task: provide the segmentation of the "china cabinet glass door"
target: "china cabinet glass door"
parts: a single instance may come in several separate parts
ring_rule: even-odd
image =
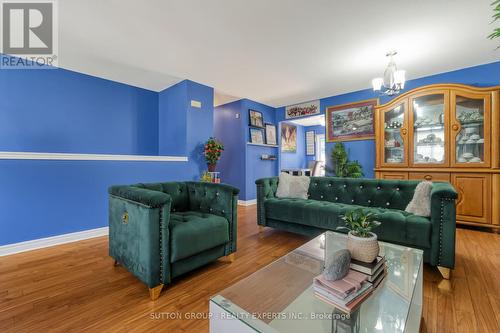
[[[382,165],[389,165],[406,166],[408,161],[407,150],[408,152],[407,141],[407,125],[406,113],[407,108],[405,102],[383,112],[383,119],[382,123],[384,136],[384,144],[382,158]]]
[[[467,167],[487,167],[490,163],[490,108],[491,98],[489,94],[477,94],[465,93],[456,93],[452,95],[452,108],[453,112],[452,127],[452,135],[451,139],[454,146],[453,153],[453,164],[458,166]]]
[[[448,140],[448,128],[447,124],[448,118],[448,106],[449,94],[446,90],[432,94],[428,94],[411,98],[410,105],[411,110],[410,115],[410,123],[414,125],[411,127],[412,147],[410,151],[413,154],[410,157],[413,165],[417,166],[428,165],[431,167],[439,167],[448,166],[448,154],[447,150]]]

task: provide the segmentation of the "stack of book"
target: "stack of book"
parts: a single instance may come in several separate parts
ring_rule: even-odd
[[[379,256],[371,263],[367,263],[352,259],[351,258],[350,268],[356,271],[368,275],[367,281],[371,283],[375,289],[381,283],[386,275],[387,270],[386,267],[386,263],[385,256]]]
[[[327,303],[347,313],[357,310],[384,278],[386,274],[385,257],[378,257],[374,262],[369,264],[353,260],[351,262],[351,266],[348,274],[342,279],[335,281],[327,281],[322,274],[314,278],[313,283],[313,287],[315,296]]]

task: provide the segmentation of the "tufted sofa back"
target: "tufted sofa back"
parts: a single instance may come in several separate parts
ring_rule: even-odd
[[[171,212],[180,211],[185,211],[189,209],[188,200],[188,191],[187,186],[185,182],[165,182],[163,183],[148,183],[146,184],[142,183],[134,185],[134,186],[151,190],[158,191],[165,193],[171,196],[172,201],[171,204]]]
[[[309,192],[310,199],[371,207],[375,207],[404,210],[412,198],[416,187],[419,181],[410,181],[352,178],[324,177],[311,177]]]

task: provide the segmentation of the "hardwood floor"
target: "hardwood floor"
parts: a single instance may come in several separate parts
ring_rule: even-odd
[[[222,259],[182,277],[164,291],[156,302],[150,301],[147,288],[122,268],[113,266],[113,260],[108,256],[107,236],[0,258],[0,332],[208,332],[208,319],[185,319],[195,313],[207,313],[210,296],[252,273],[305,242],[308,238],[284,232],[268,229],[259,237],[256,222],[255,206],[239,207],[238,250],[234,263],[230,263]],[[443,284],[438,271],[426,265],[424,273],[424,302],[421,332],[500,332],[500,235],[466,229],[457,229],[457,263],[450,285]],[[180,318],[170,319],[170,314]]]

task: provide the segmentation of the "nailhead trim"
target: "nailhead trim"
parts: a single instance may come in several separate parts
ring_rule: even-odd
[[[159,210],[159,223],[160,227],[159,234],[159,242],[160,248],[159,252],[160,256],[160,263],[159,267],[160,271],[160,283],[163,283],[163,249],[162,245],[163,227],[163,207],[160,207]]]

